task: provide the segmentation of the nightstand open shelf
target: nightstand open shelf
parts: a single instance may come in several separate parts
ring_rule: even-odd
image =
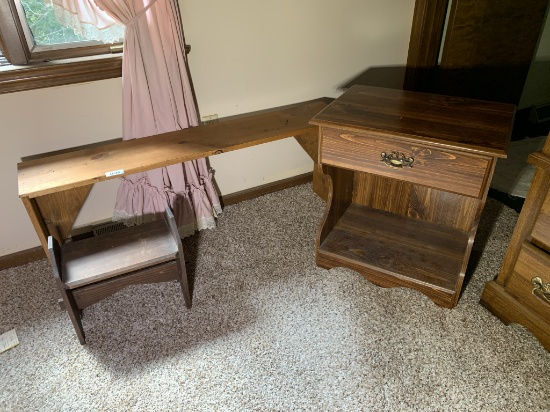
[[[456,292],[465,253],[468,245],[469,233],[442,225],[402,216],[356,204],[351,204],[335,226],[319,247],[318,256],[318,263],[321,267],[325,261],[331,262],[331,266],[339,262],[343,266],[359,268],[372,272],[365,276],[374,283],[386,286],[406,286],[413,282],[420,288],[430,289],[442,295],[442,300],[450,300]],[[377,277],[377,272],[383,275]]]

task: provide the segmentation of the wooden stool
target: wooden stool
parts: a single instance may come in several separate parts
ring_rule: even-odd
[[[168,208],[163,219],[148,223],[123,229],[115,232],[91,238],[64,244],[60,247],[56,239],[51,236],[48,237],[48,247],[50,260],[56,281],[62,296],[62,300],[69,315],[81,344],[85,344],[85,336],[82,325],[81,318],[83,309],[113,294],[129,285],[179,280],[187,308],[191,308],[191,300],[181,241],[172,212]]]

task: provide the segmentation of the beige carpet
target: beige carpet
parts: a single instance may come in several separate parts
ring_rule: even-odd
[[[194,283],[193,308],[187,311],[177,283],[130,287],[85,311],[84,324],[89,344],[80,346],[66,312],[60,312],[56,305],[58,294],[46,260],[0,272],[0,334],[15,327],[21,344],[0,355],[0,411],[549,411],[550,354],[519,325],[505,326],[478,303],[484,283],[496,275],[518,214],[490,199],[476,241],[469,281],[455,310],[439,308],[426,297],[408,289],[377,288],[349,269],[326,270],[315,267],[314,235],[325,205],[304,185],[225,208],[217,230],[207,231],[186,241],[187,258]]]

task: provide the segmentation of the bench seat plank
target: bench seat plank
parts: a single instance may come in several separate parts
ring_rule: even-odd
[[[244,148],[314,131],[314,127],[309,124],[310,119],[326,107],[327,99],[317,99],[311,101],[233,117],[210,125],[205,125],[143,138],[106,144],[25,161],[18,163],[18,174],[19,194],[20,198],[32,198],[119,177],[121,175],[107,176],[106,173],[123,170],[126,175]]]

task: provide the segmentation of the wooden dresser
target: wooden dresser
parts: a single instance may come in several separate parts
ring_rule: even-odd
[[[386,287],[404,286],[421,291],[439,305],[450,308],[457,304],[472,246],[497,158],[506,156],[515,109],[513,105],[363,86],[353,86],[312,119],[311,123],[319,127],[319,164],[323,171],[328,196],[325,214],[317,235],[316,263],[325,268],[340,266],[354,269],[375,284]]]
[[[513,323],[521,324],[534,334],[546,349],[550,351],[550,190],[550,134],[542,151],[530,155],[528,161],[537,168],[531,184],[499,273],[496,279],[486,284],[481,299],[482,304],[506,324]]]

